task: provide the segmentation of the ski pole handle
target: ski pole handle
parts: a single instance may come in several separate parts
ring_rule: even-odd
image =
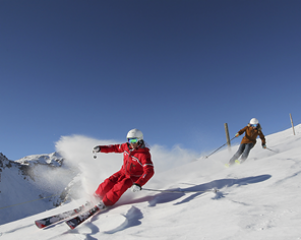
[[[93,156],[95,160],[97,157],[97,152],[98,154],[101,150],[100,146],[95,146],[97,147],[94,147],[93,151],[92,151],[94,155],[95,156]]]

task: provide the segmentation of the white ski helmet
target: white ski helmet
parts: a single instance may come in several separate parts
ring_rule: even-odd
[[[254,118],[253,118],[250,120],[250,124],[258,124],[259,123],[258,119]]]
[[[127,139],[133,138],[137,138],[139,140],[143,140],[143,134],[140,130],[136,129],[133,129],[128,132],[126,138],[127,136]]]

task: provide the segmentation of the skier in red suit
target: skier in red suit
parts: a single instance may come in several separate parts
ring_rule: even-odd
[[[106,146],[96,146],[93,151],[97,153],[97,152],[108,153],[112,152],[119,153],[123,153],[123,164],[121,169],[101,183],[95,192],[94,195],[102,200],[103,207],[110,206],[114,205],[119,199],[122,195],[127,189],[131,188],[134,193],[141,190],[143,185],[154,175],[154,169],[153,164],[151,160],[150,150],[146,147],[143,139],[143,135],[141,131],[137,129],[133,129],[128,132],[127,137],[128,142],[126,143]]]

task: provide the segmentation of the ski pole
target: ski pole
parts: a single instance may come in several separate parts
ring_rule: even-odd
[[[272,151],[270,152],[278,153],[278,151],[275,151],[271,149],[266,147],[267,150]]]
[[[227,142],[221,146],[217,149],[207,156],[204,158],[207,158],[212,155],[220,149],[225,146],[228,142]],[[230,142],[235,138],[237,137],[233,137],[230,141]]]
[[[142,190],[151,191],[161,192],[170,193],[194,193],[209,192],[214,192],[214,193],[218,192],[218,189],[216,188],[205,190],[200,191],[194,190],[162,190],[154,189],[142,188]]]

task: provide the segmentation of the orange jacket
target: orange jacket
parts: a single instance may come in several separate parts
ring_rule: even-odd
[[[266,143],[264,134],[262,133],[260,125],[259,126],[259,127],[254,129],[249,123],[248,125],[239,131],[239,135],[243,134],[245,131],[245,136],[243,138],[241,142],[241,144],[254,143],[255,146],[256,142],[256,139],[258,135],[260,136],[262,143],[262,145],[266,145],[264,144]]]

